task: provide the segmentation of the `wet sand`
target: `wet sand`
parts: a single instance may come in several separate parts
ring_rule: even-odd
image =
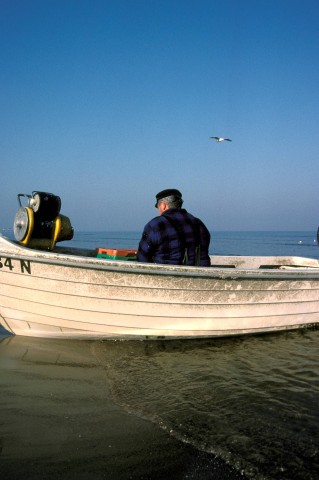
[[[209,455],[175,439],[156,425],[125,411],[114,403],[105,368],[101,368],[91,351],[89,342],[70,342],[12,337],[0,340],[0,477],[7,480],[74,479],[180,479],[244,479],[241,475],[213,455]]]

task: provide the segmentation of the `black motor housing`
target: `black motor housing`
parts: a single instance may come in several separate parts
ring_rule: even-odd
[[[49,193],[45,192],[41,192],[35,191],[37,192],[32,192],[32,196],[31,205],[33,212],[37,214],[38,217],[42,219],[47,221],[51,221],[59,215],[61,207],[61,200],[59,196]]]
[[[61,200],[59,196],[46,192],[34,191],[32,195],[20,194],[18,196],[20,207],[15,217],[14,226],[14,234],[17,241],[29,247],[35,248],[52,250],[57,242],[72,239],[74,232],[69,218],[60,214],[61,204]],[[27,206],[22,206],[21,197],[25,197],[29,200]]]

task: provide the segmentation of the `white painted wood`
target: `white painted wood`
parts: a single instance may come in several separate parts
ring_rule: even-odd
[[[297,257],[253,257],[211,256],[212,267],[193,267],[143,264],[134,262],[107,260],[93,257],[95,252],[58,247],[54,252],[34,250],[0,236],[0,323],[13,334],[43,337],[89,338],[190,338],[238,335],[298,328],[319,323],[319,260]]]

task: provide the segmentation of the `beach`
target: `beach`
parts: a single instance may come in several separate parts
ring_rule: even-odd
[[[94,354],[94,342],[74,342],[16,337],[2,337],[0,344],[0,381],[1,387],[0,426],[0,476],[6,480],[21,479],[35,480],[56,478],[63,479],[162,479],[169,478],[184,479],[188,478],[205,479],[231,479],[244,478],[232,468],[214,455],[205,453],[175,438],[151,422],[125,410],[114,402],[106,368]]]
[[[0,344],[0,476],[7,480],[60,478],[66,480],[75,478],[110,479],[193,479],[313,480],[319,478],[319,361],[318,357],[319,331],[313,328],[289,332],[228,338],[193,340],[108,340],[94,341],[5,336],[3,328]],[[290,255],[319,258],[319,250],[311,232],[217,232],[213,235],[212,254],[233,254]],[[139,234],[124,232],[89,232],[77,234],[70,244],[94,250],[98,247],[119,248],[134,248]]]

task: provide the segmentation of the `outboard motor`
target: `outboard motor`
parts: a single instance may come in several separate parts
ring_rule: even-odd
[[[60,213],[61,205],[61,201],[60,197],[50,193],[35,191],[32,195],[18,194],[18,200],[20,207],[16,214],[14,222],[14,234],[17,241],[26,246],[39,249],[53,250],[57,242],[72,239],[74,232],[69,218]],[[27,206],[23,206],[21,202],[21,197],[27,197]]]

